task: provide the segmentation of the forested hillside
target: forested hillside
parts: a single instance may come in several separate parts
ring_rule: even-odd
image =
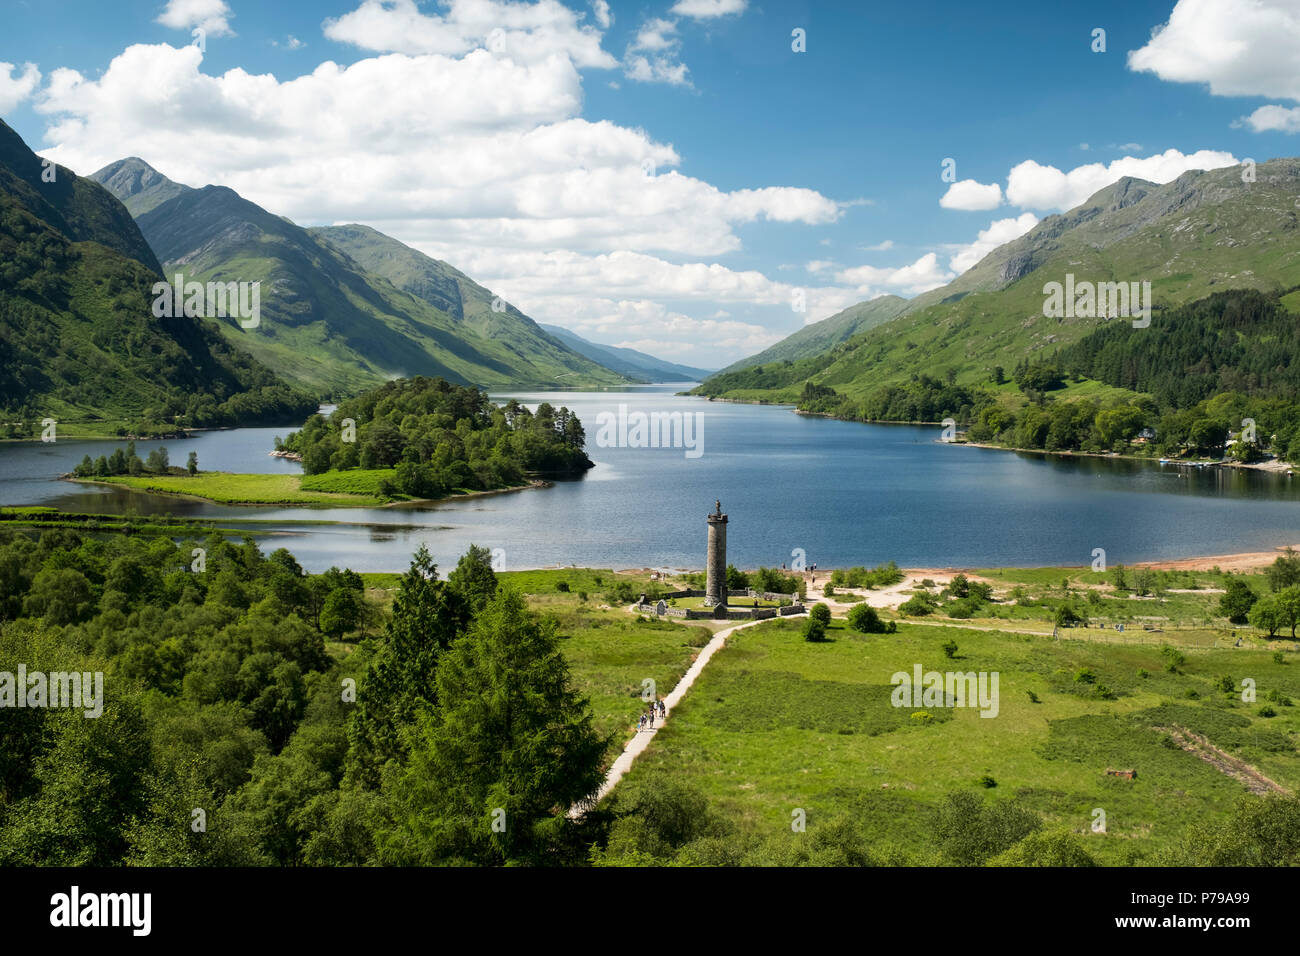
[[[1282,303],[1293,298],[1242,290],[1216,294],[1163,314],[1147,328],[1133,328],[1130,322],[1112,321],[1077,342],[1017,367],[1007,377],[1000,368],[986,383],[970,386],[957,383],[956,377],[915,376],[910,382],[883,386],[858,400],[827,386],[806,383],[800,398],[800,408],[862,421],[938,421],[949,417],[970,425],[971,439],[1046,450],[1133,451],[1129,443],[1148,427],[1156,433],[1141,450],[1164,455],[1222,455],[1247,418],[1255,423],[1255,434],[1231,445],[1233,455],[1251,462],[1268,450],[1288,461],[1300,460],[1300,338],[1294,316]],[[1079,396],[1089,382],[1102,384],[1110,389]]]
[[[0,415],[9,436],[32,437],[34,424],[49,416],[61,422],[111,421],[120,431],[141,434],[180,427],[284,422],[299,419],[317,405],[312,398],[291,388],[258,362],[227,345],[211,323],[183,316],[158,320],[151,312],[153,284],[160,280],[157,263],[125,209],[102,188],[59,167],[54,184],[41,181],[41,164],[8,127],[0,124]]]

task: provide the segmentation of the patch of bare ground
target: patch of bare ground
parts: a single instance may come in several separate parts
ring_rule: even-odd
[[[1259,795],[1265,795],[1271,793],[1288,794],[1289,791],[1240,758],[1235,757],[1214,745],[1206,738],[1180,726],[1153,728],[1170,735],[1171,739],[1184,750],[1209,763],[1221,772],[1243,783],[1250,792]]]

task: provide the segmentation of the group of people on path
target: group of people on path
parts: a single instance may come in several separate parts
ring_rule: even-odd
[[[666,718],[666,705],[660,700],[656,700],[651,703],[647,711],[642,714],[639,719],[637,728],[638,732],[646,730],[653,730],[655,726],[656,717],[661,721]]]

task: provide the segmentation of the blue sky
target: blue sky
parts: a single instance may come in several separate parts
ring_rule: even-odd
[[[940,2],[894,4],[673,0],[648,3],[367,0],[259,3],[238,0],[6,0],[0,34],[0,114],[38,151],[84,173],[131,153],[191,186],[219,182],[302,224],[363,221],[463,269],[534,316],[592,338],[710,367],[723,365],[855,302],[889,292],[909,296],[949,280],[988,251],[1126,173],[1166,182],[1186,169],[1294,155],[1300,123],[1300,2],[1293,0],[1188,0],[986,5]],[[956,189],[940,177],[943,159],[955,159]],[[793,29],[806,32],[806,52],[791,50]],[[202,53],[189,44],[196,25],[206,30]],[[1105,29],[1105,52],[1093,52],[1095,28]]]

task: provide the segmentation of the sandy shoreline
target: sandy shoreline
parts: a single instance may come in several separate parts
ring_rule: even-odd
[[[1300,543],[1265,550],[1150,561],[1135,562],[1125,567],[1144,567],[1159,570],[1209,570],[1216,567],[1223,571],[1243,571],[1263,568],[1273,563],[1288,546],[1300,552]],[[1054,567],[1087,569],[1088,565],[1017,565],[1002,564],[935,567],[899,567],[908,577],[945,576],[961,573],[971,576],[981,570],[990,571],[1002,569],[1015,570],[1031,570],[1044,567]],[[819,566],[815,575],[804,571],[801,576],[810,583],[815,576],[819,587],[828,581],[835,568]],[[642,567],[617,569],[616,573],[637,574],[649,574],[660,569]],[[675,573],[702,573],[704,569],[670,569]],[[742,569],[751,574],[758,569]]]

